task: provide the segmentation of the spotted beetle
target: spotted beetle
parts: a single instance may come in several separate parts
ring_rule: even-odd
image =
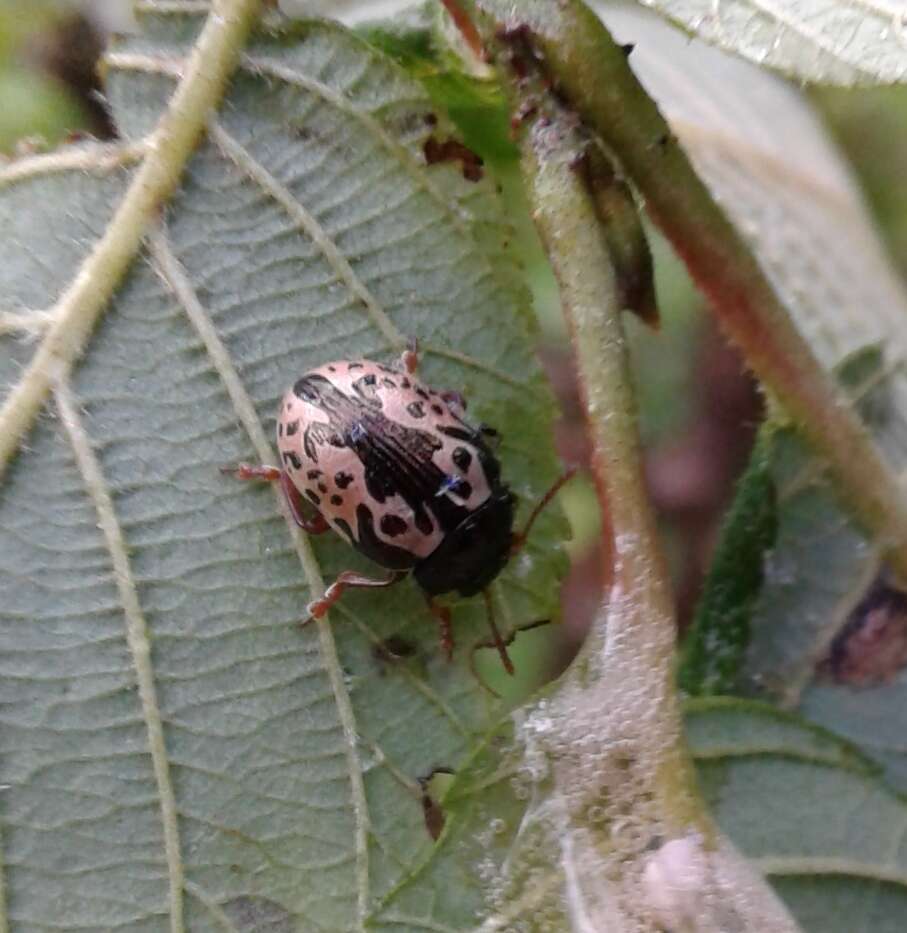
[[[380,580],[344,570],[320,598],[309,603],[307,622],[324,616],[347,588],[392,586],[412,572],[440,626],[441,645],[449,660],[453,650],[450,611],[433,598],[454,590],[467,597],[483,592],[492,638],[489,646],[496,647],[508,673],[514,670],[495,622],[488,586],[523,545],[536,517],[574,472],[565,472],[537,504],[521,534],[513,532],[515,497],[500,476],[500,465],[492,449],[498,433],[486,424],[475,429],[464,420],[466,402],[458,392],[437,390],[421,383],[415,375],[418,358],[413,340],[396,368],[365,360],[330,362],[304,374],[285,394],[278,413],[277,438],[281,467],[241,465],[224,469],[241,479],[261,479],[280,483],[295,522],[311,535],[332,530],[367,557],[392,572]]]

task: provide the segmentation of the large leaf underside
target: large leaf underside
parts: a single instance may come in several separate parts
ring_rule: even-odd
[[[23,443],[0,492],[0,663],[2,670],[3,900],[0,911],[12,929],[348,930],[393,910],[395,888],[434,858],[417,780],[438,767],[459,767],[498,712],[465,663],[484,623],[481,607],[466,601],[454,605],[457,657],[445,664],[421,597],[409,583],[380,596],[346,598],[328,626],[297,628],[312,587],[346,567],[376,569],[332,539],[310,544],[290,532],[271,491],[222,478],[219,465],[268,457],[277,398],[303,370],[330,359],[364,356],[392,360],[410,334],[421,339],[425,380],[466,393],[472,417],[501,427],[504,471],[526,508],[556,473],[550,438],[551,403],[533,360],[524,294],[516,287],[493,187],[463,179],[459,162],[426,166],[422,147],[430,134],[444,141],[451,132],[415,83],[338,27],[307,23],[286,34],[262,35],[249,47],[223,106],[75,369]],[[89,147],[22,165],[0,190],[4,309],[35,323],[49,310],[101,235],[132,176],[129,158],[101,160]],[[127,141],[140,141],[153,129],[202,21],[190,16],[143,17],[143,34],[113,51],[107,80],[117,122]],[[550,515],[494,591],[505,625],[550,615],[562,558],[551,544],[562,526]],[[415,919],[393,913],[395,929],[462,928],[472,923],[446,884],[428,874]],[[15,385],[37,345],[10,325],[0,339],[0,386]],[[393,634],[415,646],[415,657],[394,664],[381,659],[375,645]]]

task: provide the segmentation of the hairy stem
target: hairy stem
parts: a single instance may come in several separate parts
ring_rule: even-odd
[[[18,448],[22,438],[46,401],[52,385],[66,377],[110,299],[136,255],[146,233],[177,186],[185,164],[195,148],[212,110],[217,107],[245,40],[257,16],[261,0],[216,0],[169,104],[155,130],[143,160],[106,231],[83,262],[76,276],[51,310],[54,319],[28,367],[0,410],[0,476]]]
[[[501,29],[511,34],[524,29],[543,58],[548,77],[587,126],[597,132],[643,195],[647,211],[672,244],[707,297],[724,330],[738,346],[758,378],[772,390],[831,469],[853,512],[881,541],[895,570],[907,581],[907,501],[894,470],[886,463],[858,416],[812,353],[750,250],[701,181],[656,106],[633,75],[624,50],[615,43],[596,15],[578,0],[528,0],[519,6],[499,0],[476,0],[462,6],[484,12]]]
[[[693,768],[682,737],[682,720],[674,678],[675,638],[674,604],[643,479],[635,406],[621,317],[621,289],[595,191],[590,190],[586,143],[574,113],[555,94],[528,35],[480,20],[485,45],[497,65],[518,133],[523,175],[535,223],[559,285],[562,306],[572,338],[591,447],[592,470],[611,548],[606,560],[612,583],[579,656],[552,694],[524,714],[526,741],[540,743],[548,753],[554,777],[546,812],[556,814],[563,902],[572,929],[663,929],[718,931],[726,921],[709,905],[731,903],[741,931],[792,933],[796,928],[781,903],[716,830],[698,795]],[[686,902],[666,901],[674,855],[678,851],[704,867]],[[630,814],[636,834],[627,839],[618,814]]]
[[[657,729],[660,765],[654,781],[662,811],[675,831],[686,831],[692,823],[707,831],[694,790],[695,782],[681,738],[681,720],[674,687],[675,623],[673,598],[643,478],[635,404],[620,313],[623,304],[609,246],[583,166],[586,155],[573,117],[555,102],[542,100],[543,86],[533,89],[524,62],[516,68],[520,77],[509,84],[516,112],[531,94],[534,113],[524,126],[520,142],[522,168],[535,223],[559,285],[562,307],[572,339],[591,449],[591,467],[610,545],[605,548],[605,577],[612,579],[610,591],[571,675],[575,684],[605,700],[617,679],[643,687],[634,715],[651,737]],[[512,46],[502,56],[511,56]]]

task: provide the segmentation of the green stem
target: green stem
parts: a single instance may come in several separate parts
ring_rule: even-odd
[[[500,0],[477,0],[472,5],[512,32],[524,28],[542,53],[549,76],[585,123],[599,134],[643,196],[648,213],[667,236],[708,298],[726,333],[737,343],[754,372],[775,394],[831,468],[841,490],[857,517],[882,540],[893,568],[907,580],[907,505],[894,470],[887,464],[852,407],[812,353],[749,248],[703,184],[657,108],[631,71],[625,52],[613,40],[596,15],[578,0],[529,0],[517,6]]]
[[[612,580],[608,601],[603,605],[569,677],[591,707],[612,703],[616,684],[633,684],[637,694],[633,719],[658,754],[652,785],[662,816],[676,833],[688,832],[692,824],[705,834],[711,831],[695,793],[695,780],[681,737],[681,719],[674,686],[675,629],[674,602],[643,479],[635,404],[620,313],[623,304],[612,258],[594,199],[579,168],[585,155],[570,115],[551,103],[539,107],[520,135],[521,163],[536,226],[558,282],[564,315],[572,338],[591,449],[591,467],[611,546],[607,549],[605,575]],[[515,113],[525,101],[528,87],[525,76],[509,85]]]
[[[528,741],[540,743],[549,753],[554,779],[545,807],[559,816],[557,840],[568,915],[583,918],[583,929],[611,929],[637,917],[636,909],[657,910],[662,927],[708,931],[723,928],[705,903],[663,905],[673,856],[659,851],[655,863],[623,838],[620,813],[630,815],[640,838],[674,840],[675,849],[703,859],[713,873],[693,895],[703,898],[707,886],[721,904],[731,897],[747,904],[742,929],[791,933],[796,928],[782,905],[719,835],[698,795],[694,771],[682,737],[682,723],[674,675],[675,647],[674,604],[643,479],[635,406],[621,316],[621,290],[595,194],[588,185],[587,155],[575,116],[553,94],[526,35],[502,32],[479,18],[487,49],[492,52],[519,131],[521,166],[534,221],[558,282],[563,309],[572,338],[591,447],[591,466],[612,549],[606,560],[613,582],[578,658],[550,695],[523,713]],[[614,892],[628,890],[632,910]]]
[[[54,319],[24,374],[0,409],[0,476],[16,452],[23,437],[47,399],[52,382],[66,378],[103,311],[133,261],[150,226],[157,220],[160,210],[177,187],[185,165],[195,149],[212,111],[218,106],[246,38],[257,18],[261,0],[219,0],[214,6],[185,67],[184,73],[148,144],[147,153],[106,230],[84,261],[70,284],[52,309]]]

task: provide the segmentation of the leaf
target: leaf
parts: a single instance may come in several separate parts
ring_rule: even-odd
[[[827,732],[760,704],[717,699],[691,701],[687,711],[688,734],[704,792],[722,828],[771,880],[806,933],[831,933],[863,929],[901,931],[907,911],[907,860],[903,843],[907,822],[905,803],[882,786],[872,766],[851,746]]]
[[[468,670],[469,647],[486,632],[480,600],[455,603],[456,659],[447,665],[422,599],[410,584],[374,596],[350,595],[328,625],[296,627],[312,592],[342,568],[369,566],[336,540],[308,541],[288,528],[271,491],[220,476],[219,465],[274,457],[270,438],[278,397],[298,374],[327,359],[366,356],[392,361],[408,334],[421,338],[425,380],[466,393],[472,418],[501,426],[503,470],[521,499],[521,516],[556,474],[550,436],[552,403],[532,356],[527,298],[516,282],[493,184],[463,180],[458,162],[426,166],[422,147],[429,136],[453,133],[418,85],[380,55],[339,27],[315,22],[258,33],[181,182],[75,366],[9,466],[0,498],[0,661],[3,673],[3,917],[11,929],[360,929],[394,889],[434,858],[419,779],[441,766],[459,769],[501,711]],[[153,129],[198,34],[201,20],[165,4],[108,58],[108,93],[125,143],[110,148],[89,144],[9,166],[0,177],[0,218],[5,232],[0,384],[15,387],[62,292],[104,233],[143,156],[138,144]],[[551,615],[555,608],[563,523],[552,513],[543,517],[528,549],[494,588],[503,626]],[[412,658],[388,662],[376,648],[392,635],[415,650]],[[424,886],[420,895],[446,923],[445,887]]]
[[[696,167],[748,240],[816,353],[831,372],[850,365],[851,393],[889,463],[902,472],[907,466],[907,422],[905,418],[905,331],[901,324],[907,302],[869,223],[851,177],[800,95],[784,83],[714,50],[691,46],[676,32],[649,16],[614,10],[606,18],[620,40],[637,42],[631,60],[649,91],[655,96]],[[791,704],[879,569],[881,543],[869,540],[844,509],[818,462],[810,455],[795,426],[785,424],[773,433],[771,474],[778,501],[778,532],[764,567],[765,582],[752,619],[753,641],[747,661],[749,683],[779,689]]]
[[[691,626],[684,638],[678,677],[681,688],[691,695],[711,695],[733,692],[750,641],[751,617],[763,585],[763,560],[777,533],[775,489],[770,467],[772,446],[771,434],[767,430],[757,444],[724,525]]]
[[[645,5],[657,10],[700,39],[799,80],[846,85],[903,82],[907,76],[907,23],[902,12],[882,0],[788,0],[784,2],[766,2],[762,0],[739,0],[717,4],[707,0],[642,0]]]

